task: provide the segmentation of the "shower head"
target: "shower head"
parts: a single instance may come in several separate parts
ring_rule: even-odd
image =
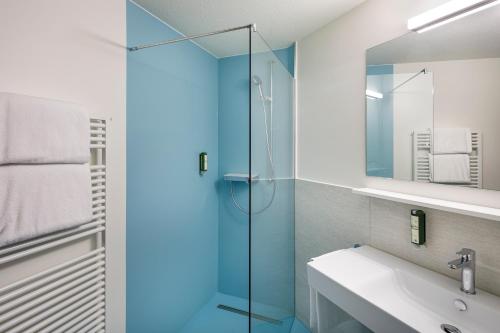
[[[255,75],[252,78],[253,85],[254,84],[259,86],[262,85],[262,80],[259,76]]]
[[[264,96],[264,94],[262,88],[262,79],[257,75],[253,75],[252,78],[252,83],[257,86],[258,86],[258,90],[260,95],[260,97],[263,103],[272,101],[271,97]]]
[[[255,75],[253,76],[252,77],[252,82],[253,84],[258,86],[260,97],[263,103],[265,102],[265,98],[262,89],[262,80],[259,76]],[[265,110],[264,111],[265,113]]]

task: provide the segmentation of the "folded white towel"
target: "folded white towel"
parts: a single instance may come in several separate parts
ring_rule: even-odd
[[[316,290],[310,286],[309,289],[309,320],[310,318],[309,325],[313,333],[318,333],[319,331],[319,327],[318,298],[318,294]]]
[[[466,184],[471,182],[470,173],[470,156],[466,154],[453,154],[435,155],[429,154],[431,182],[442,183],[459,183]]]
[[[433,154],[470,154],[472,151],[472,139],[471,130],[467,128],[436,128],[434,132],[433,147]]]
[[[88,115],[80,106],[70,103],[27,96],[0,92],[0,164],[83,163],[87,163],[90,157],[89,146],[90,135]]]
[[[89,165],[62,165],[55,164],[51,165],[16,165],[0,166],[0,246],[39,236],[45,234],[79,225],[90,221],[92,217],[91,188],[90,181],[90,170]]]

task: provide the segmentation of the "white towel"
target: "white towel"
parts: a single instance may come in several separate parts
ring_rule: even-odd
[[[49,165],[16,165],[0,166],[0,246],[2,246],[56,231],[72,227],[91,221],[92,217],[90,174],[89,165],[64,165],[53,164]]]
[[[319,324],[318,300],[318,294],[316,290],[310,286],[309,287],[309,317],[310,321],[309,322],[309,326],[311,330],[311,332],[316,333],[320,333],[319,330]]]
[[[467,154],[455,154],[435,155],[429,154],[431,182],[442,183],[471,183],[470,172],[470,156]]]
[[[89,144],[90,137],[89,118],[86,112],[80,106],[70,103],[27,96],[0,92],[0,165],[5,164],[79,163],[87,163],[90,157]]]
[[[472,139],[471,130],[467,128],[436,128],[434,132],[433,147],[433,154],[470,154],[472,151]]]

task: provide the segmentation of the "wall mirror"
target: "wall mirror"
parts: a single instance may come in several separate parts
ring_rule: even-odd
[[[500,5],[423,33],[412,32],[368,50],[366,56],[366,175],[402,180],[464,186],[494,190],[500,190]]]

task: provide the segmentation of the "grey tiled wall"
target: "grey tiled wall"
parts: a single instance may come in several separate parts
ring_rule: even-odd
[[[455,258],[455,252],[463,247],[474,248],[477,252],[477,287],[500,296],[500,222],[486,220],[430,209],[422,208],[427,214],[427,243],[425,247],[417,248],[411,244],[409,229],[409,211],[416,207],[384,200],[369,198],[352,194],[352,189],[300,180],[296,180],[296,205],[295,227],[296,231],[296,309],[297,317],[307,324],[309,317],[309,292],[306,273],[306,262],[310,258],[339,249],[349,247],[356,243],[367,244],[432,270],[458,279],[459,272],[448,270],[447,261]]]
[[[306,264],[308,259],[326,253],[351,246],[356,243],[365,244],[369,242],[369,199],[361,196],[354,196],[349,189],[299,180],[296,180],[295,207],[296,212],[295,221],[296,238],[295,243],[296,259],[296,316],[305,323],[309,321],[309,291],[306,273]]]

